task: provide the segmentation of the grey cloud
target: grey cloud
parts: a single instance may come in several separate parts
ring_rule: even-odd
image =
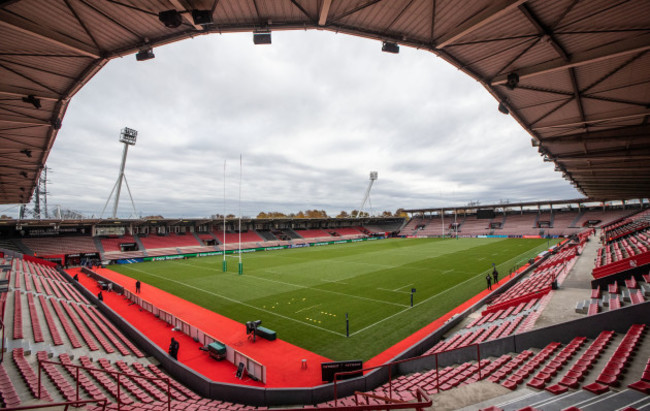
[[[242,213],[251,217],[262,211],[295,212],[309,208],[326,209],[331,215],[358,207],[368,182],[368,171],[375,170],[380,173],[370,198],[376,211],[445,205],[479,199],[484,203],[497,199],[525,200],[574,197],[578,195],[530,146],[530,138],[513,119],[497,112],[495,99],[474,81],[428,53],[403,47],[400,55],[381,54],[379,42],[320,31],[273,33],[273,46],[254,47],[249,33],[197,38],[155,49],[156,59],[137,63],[132,55],[111,62],[73,99],[47,164],[53,169],[50,203],[98,215],[116,181],[122,148],[117,140],[120,128],[128,126],[139,130],[138,143],[129,150],[126,172],[138,212],[167,216],[205,216],[223,212],[223,161],[227,160],[227,210],[238,212],[239,155],[243,154]],[[128,201],[123,199],[119,210],[126,215],[130,213]]]

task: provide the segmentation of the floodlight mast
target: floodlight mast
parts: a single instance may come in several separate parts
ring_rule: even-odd
[[[125,177],[124,173],[127,154],[129,145],[135,145],[137,137],[138,131],[126,127],[121,130],[119,141],[124,143],[123,153],[117,185],[117,189],[113,211],[113,219],[117,218],[116,217],[118,206],[121,190],[122,181]]]
[[[365,205],[369,200],[370,194],[371,189],[375,180],[377,180],[378,176],[378,172],[376,171],[371,171],[370,174],[370,181],[364,196],[361,206],[357,215],[357,217],[360,217],[362,212],[363,212]]]
[[[126,127],[121,130],[119,139],[124,145],[120,169],[117,181],[111,192],[102,212],[102,215],[114,191],[116,190],[116,194],[114,202],[112,217],[113,219],[117,219],[117,212],[123,179],[126,183],[133,208],[136,213],[135,207],[124,171],[125,169],[126,159],[129,145],[135,145],[138,133],[136,130]]]

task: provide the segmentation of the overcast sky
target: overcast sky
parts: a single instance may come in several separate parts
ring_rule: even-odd
[[[554,170],[553,163],[544,163],[524,130],[511,118],[497,111],[497,102],[481,85],[429,52],[402,47],[398,55],[382,53],[380,42],[321,31],[273,32],[273,45],[254,46],[251,33],[203,36],[155,49],[156,59],[138,63],[133,55],[109,62],[72,100],[47,163],[50,168],[48,201],[52,210],[57,205],[99,217],[117,179],[123,146],[118,140],[120,130],[126,126],[139,131],[137,144],[129,149],[126,172],[138,216],[201,217],[224,212],[254,217],[261,211],[297,212],[308,209],[324,209],[331,216],[360,207],[372,170],[379,173],[370,195],[373,212],[409,208],[460,205],[477,200],[485,204],[502,200],[518,201],[579,198],[580,194]],[[118,215],[126,218],[133,214],[127,191],[123,188]],[[103,217],[110,217],[113,205],[109,203]],[[241,187],[239,160],[241,154],[243,160]],[[224,161],[226,168],[224,209]]]

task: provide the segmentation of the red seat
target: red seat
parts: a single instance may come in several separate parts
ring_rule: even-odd
[[[646,394],[650,394],[650,383],[643,380],[641,380],[634,383],[628,385],[628,387],[642,392]]]
[[[538,389],[542,389],[545,387],[546,383],[544,379],[534,378],[525,385]]]
[[[609,387],[608,385],[604,385],[597,382],[595,382],[590,384],[583,386],[583,390],[584,389],[598,395],[603,393],[609,391]]]
[[[573,377],[564,376],[559,382],[561,385],[572,388],[577,388],[579,385],[578,379]]]

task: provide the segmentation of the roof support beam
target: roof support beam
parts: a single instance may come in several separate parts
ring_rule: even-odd
[[[575,176],[578,175],[598,175],[598,173],[608,173],[619,172],[624,173],[623,175],[629,176],[630,172],[629,168],[612,166],[613,167],[605,167],[595,166],[597,167],[585,168],[572,168],[570,171],[571,175]],[[641,172],[633,174],[633,176],[640,174],[647,174],[646,170],[650,170],[650,166],[645,166],[647,167],[637,169]]]
[[[624,154],[604,156],[593,155],[571,156],[559,156],[552,159],[554,162],[569,163],[574,162],[578,162],[585,163],[583,162],[604,161],[617,161],[630,160],[634,161],[639,160],[650,160],[650,154],[636,155],[630,153],[628,154]],[[569,172],[572,170],[568,170]]]
[[[435,46],[437,49],[441,49],[451,44],[455,41],[503,16],[527,1],[528,0],[500,0],[502,1],[495,2],[485,9],[471,18],[451,32],[444,35],[438,39]]]
[[[339,15],[332,18],[333,21],[337,21],[350,15],[367,8],[373,5],[382,1],[384,0],[370,0],[365,3],[351,9]]]
[[[606,122],[627,120],[644,117],[650,115],[650,108],[642,111],[634,113],[616,115],[612,115],[615,113],[606,113],[607,115],[596,117],[582,121],[576,121],[558,124],[553,124],[535,127],[530,127],[534,131],[545,131],[560,128],[568,128],[581,126],[588,123],[590,124],[594,124]]]
[[[541,139],[542,146],[546,143],[553,143],[553,144],[565,142],[592,141],[608,141],[624,139],[650,138],[650,126],[646,125],[636,126],[623,127],[615,129],[597,131],[583,132],[573,134],[545,137]]]
[[[47,121],[30,118],[24,116],[20,117],[9,116],[0,114],[0,123],[4,123],[25,124],[43,126],[48,127],[52,125]]]
[[[63,98],[56,94],[50,92],[44,91],[39,90],[39,91],[26,90],[13,87],[6,85],[0,84],[0,96],[19,97],[25,97],[29,95],[33,95],[37,98],[42,100],[46,100],[57,101]]]
[[[646,50],[650,50],[650,35],[646,34],[644,35],[599,47],[580,53],[572,54],[567,62],[563,58],[559,58],[543,63],[528,67],[524,67],[516,70],[520,80],[572,67],[576,67],[633,53],[639,53]],[[506,84],[507,80],[507,74],[503,74],[495,77],[488,83],[493,86]]]
[[[44,42],[55,45],[76,53],[94,58],[99,58],[100,56],[98,51],[81,42],[62,35],[54,31],[49,30],[44,27],[19,18],[0,9],[0,25],[1,25],[34,37]]]
[[[319,26],[323,26],[326,25],[332,0],[324,0],[321,8],[318,23]]]

